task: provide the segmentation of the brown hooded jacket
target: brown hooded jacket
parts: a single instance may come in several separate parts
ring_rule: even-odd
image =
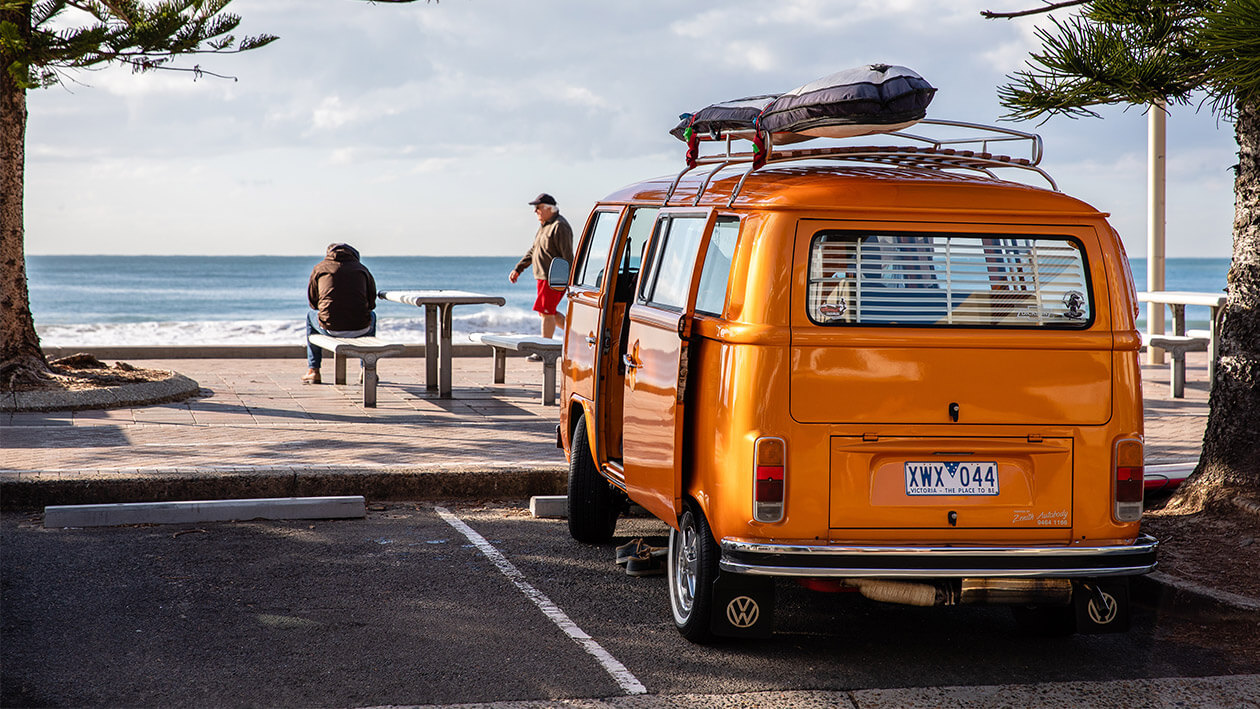
[[[308,301],[311,308],[319,311],[320,325],[331,331],[353,331],[367,328],[370,324],[370,313],[374,309],[377,295],[375,281],[368,269],[360,263],[358,251],[348,244],[335,243],[328,246],[325,259],[314,267],[308,283]]]

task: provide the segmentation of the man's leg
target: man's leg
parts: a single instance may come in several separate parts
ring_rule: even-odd
[[[306,321],[306,346],[308,365],[308,372],[303,377],[303,381],[309,381],[313,383],[320,383],[319,371],[321,366],[323,350],[309,342],[309,336],[322,331],[318,323],[318,312],[314,310],[309,310]]]
[[[545,338],[552,338],[556,328],[556,323],[555,318],[558,316],[551,314],[542,314],[541,335]]]

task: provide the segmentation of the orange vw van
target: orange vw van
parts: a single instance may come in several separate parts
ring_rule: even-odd
[[[574,263],[553,266],[552,285],[569,291],[558,440],[569,460],[569,530],[582,543],[607,543],[619,514],[633,501],[671,526],[666,575],[673,621],[690,641],[770,633],[776,580],[807,580],[815,588],[850,589],[879,601],[918,605],[1005,604],[1029,630],[1053,634],[1124,631],[1129,620],[1128,578],[1155,567],[1156,541],[1139,533],[1143,483],[1143,432],[1134,287],[1119,237],[1098,210],[1060,192],[1039,165],[1041,142],[1034,134],[961,123],[925,121],[919,126],[951,137],[891,134],[880,145],[771,150],[767,158],[738,149],[738,136],[725,135],[681,174],[631,185],[598,202],[586,224]],[[1028,157],[992,154],[991,145],[1013,145]]]

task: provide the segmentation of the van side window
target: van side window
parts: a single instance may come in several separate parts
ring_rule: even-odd
[[[657,208],[635,208],[631,212],[623,243],[618,253],[614,257],[617,261],[618,276],[614,292],[616,302],[627,302],[632,299],[637,281],[645,247],[649,239],[658,212]]]
[[[625,264],[627,270],[635,272],[639,270],[643,256],[644,249],[650,235],[659,210],[654,208],[637,208],[632,213],[627,236],[627,243],[625,249]]]
[[[1092,302],[1084,253],[1077,243],[1065,237],[1014,235],[867,233],[823,230],[812,237],[806,305],[811,319],[818,324],[908,325],[970,327],[1023,327],[1083,330],[1092,322]]]
[[[739,228],[739,221],[733,217],[719,217],[715,224],[701,272],[695,309],[697,312],[721,316],[725,303],[727,287]]]
[[[572,284],[585,286],[598,289],[602,286],[605,267],[609,251],[615,235],[618,213],[614,212],[597,212],[588,237],[584,254],[580,257]]]
[[[649,266],[645,277],[641,279],[640,298],[646,302],[673,309],[681,309],[686,306],[690,285],[690,279],[699,245],[708,219],[702,215],[693,217],[689,216],[668,217],[657,222],[657,232],[652,244]]]

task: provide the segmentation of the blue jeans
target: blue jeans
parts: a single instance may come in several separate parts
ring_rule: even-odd
[[[352,335],[342,331],[329,331],[321,326],[318,319],[318,310],[308,310],[306,322],[306,348],[309,369],[320,370],[323,354],[323,349],[313,345],[309,341],[309,335],[317,333],[335,337],[374,336],[376,331],[376,316],[374,312],[370,313],[370,324],[365,332],[357,332]]]

